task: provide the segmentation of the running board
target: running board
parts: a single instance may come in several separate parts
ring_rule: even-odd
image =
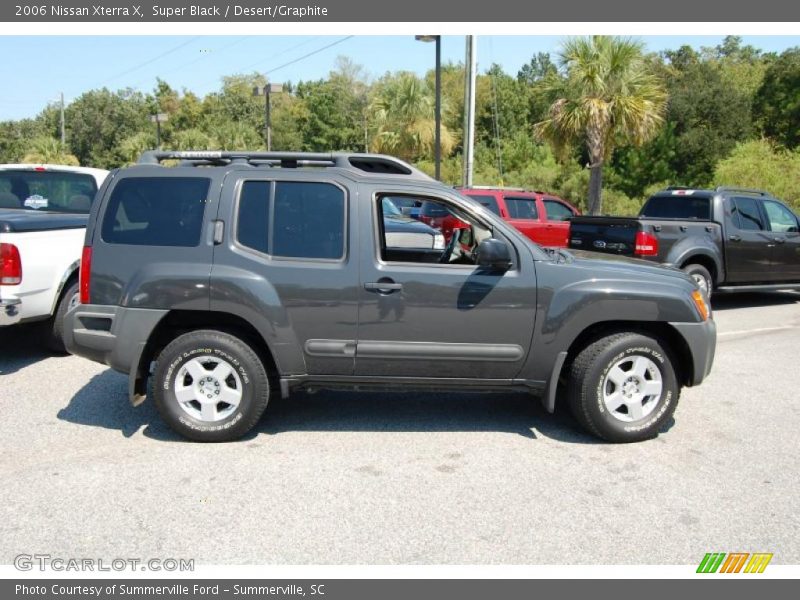
[[[293,389],[303,389],[307,391],[315,391],[320,389],[357,391],[448,392],[497,392],[518,391],[541,395],[545,389],[545,382],[532,380],[516,379],[435,378],[405,377],[388,377],[380,378],[365,376],[301,376],[283,376],[280,381],[281,394],[285,399]]]
[[[798,290],[800,290],[800,283],[791,283],[787,284],[766,284],[752,285],[730,286],[723,286],[715,288],[713,292],[720,293],[732,293],[739,292],[762,291]]]

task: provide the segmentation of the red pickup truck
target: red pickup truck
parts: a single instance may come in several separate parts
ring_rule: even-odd
[[[538,191],[528,191],[512,188],[470,187],[472,188],[458,188],[461,193],[476,200],[519,230],[533,241],[543,246],[567,247],[568,243],[570,218],[581,214],[579,210],[561,198]]]

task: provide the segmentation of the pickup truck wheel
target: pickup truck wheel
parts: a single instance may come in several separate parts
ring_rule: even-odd
[[[269,380],[263,362],[248,344],[231,334],[213,330],[199,330],[179,336],[163,349],[157,359],[154,376],[154,399],[161,416],[174,431],[190,439],[205,442],[218,442],[238,439],[252,429],[260,419],[267,405],[270,392]]]
[[[43,324],[45,328],[42,333],[45,337],[44,341],[47,348],[54,352],[61,354],[66,354],[63,338],[63,331],[64,317],[69,310],[78,304],[79,300],[79,285],[76,280],[66,288],[60,298],[54,316]]]
[[[672,415],[677,405],[680,389],[669,353],[654,339],[637,333],[621,333],[599,339],[587,346],[576,358],[572,365],[567,395],[572,413],[585,428],[597,436],[612,442],[634,442],[656,437],[659,430]]]
[[[708,298],[710,298],[713,290],[713,280],[711,275],[707,269],[703,266],[698,264],[690,264],[685,266],[684,266],[682,270],[691,277],[706,294]]]

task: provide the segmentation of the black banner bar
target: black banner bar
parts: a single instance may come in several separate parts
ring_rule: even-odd
[[[650,600],[673,600],[690,592],[731,600],[756,597],[795,597],[791,590],[797,588],[797,582],[792,580],[760,579],[712,575],[682,580],[489,580],[356,580],[338,579],[324,580],[160,580],[5,580],[0,583],[0,597],[21,600],[86,600],[93,598],[104,600],[155,600],[180,598],[188,600],[295,600],[302,598],[313,600],[415,600],[457,598],[461,600],[484,600],[488,598],[503,598],[508,600],[540,598],[602,598],[607,595],[619,598],[646,598]]]
[[[639,0],[572,0],[568,2],[523,2],[519,0],[461,1],[404,0],[400,2],[372,0],[255,0],[181,2],[174,0],[67,0],[51,2],[19,0],[13,3],[0,5],[0,21],[7,22],[271,22],[591,22],[800,22],[800,3],[783,0],[761,0],[756,4],[742,0],[672,0],[668,2],[643,2]],[[663,32],[679,36],[680,30]]]

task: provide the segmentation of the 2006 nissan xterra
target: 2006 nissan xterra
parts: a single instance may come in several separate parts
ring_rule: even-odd
[[[541,398],[548,411],[565,401],[579,422],[592,433],[612,442],[630,442],[654,437],[674,413],[682,386],[698,385],[711,370],[717,336],[706,296],[688,276],[678,270],[628,259],[541,248],[484,207],[396,159],[382,155],[230,152],[149,152],[135,166],[112,172],[92,207],[80,272],[80,304],[67,314],[65,337],[68,350],[129,374],[129,397],[135,405],[145,400],[149,386],[160,414],[175,431],[200,442],[240,438],[257,424],[271,396],[301,388],[523,390]],[[409,199],[438,204],[462,222],[443,243],[435,230],[390,227],[392,208]],[[161,166],[168,159],[178,166]]]

